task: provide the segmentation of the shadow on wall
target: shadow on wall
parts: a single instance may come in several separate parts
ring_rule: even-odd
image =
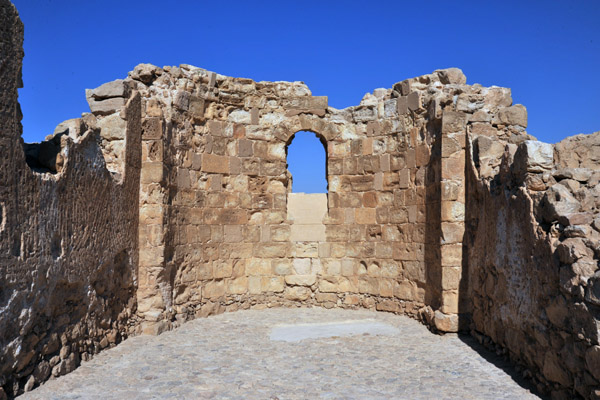
[[[326,153],[326,144],[325,139],[312,132],[306,131],[300,131],[293,135],[286,147],[287,159],[287,167],[293,178],[292,188],[292,192],[297,193],[328,193]]]

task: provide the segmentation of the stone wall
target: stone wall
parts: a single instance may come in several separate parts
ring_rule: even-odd
[[[456,109],[453,97],[470,88],[459,69],[442,70],[397,84],[391,89],[378,89],[366,95],[358,106],[338,110],[328,106],[326,97],[313,96],[303,82],[255,82],[249,79],[227,77],[189,65],[160,68],[143,63],[132,71],[126,82],[142,94],[144,106],[143,157],[140,198],[140,282],[138,304],[146,332],[159,332],[192,317],[263,304],[318,304],[327,307],[363,307],[414,315],[425,312],[441,331],[456,331],[458,327],[461,236],[464,231],[464,198],[463,183],[466,113]],[[314,239],[309,228],[296,225],[289,214],[291,178],[286,166],[287,148],[296,132],[306,130],[316,133],[326,148],[328,188],[323,229]]]
[[[126,338],[133,330],[136,299],[137,235],[141,119],[139,95],[121,99],[124,107],[121,133],[128,149],[123,152],[122,177],[116,177],[107,170],[100,136],[105,130],[92,114],[60,124],[56,133],[40,144],[24,146],[22,140],[17,88],[21,85],[21,71],[23,28],[13,4],[3,0],[0,4],[0,150],[2,156],[0,175],[0,398],[11,397],[31,388],[52,376],[59,376],[76,368],[81,360]]]
[[[521,105],[513,105],[510,89],[466,84],[466,77],[456,68],[441,70],[366,94],[359,105],[340,110],[328,106],[327,97],[313,95],[303,82],[262,82],[224,76],[189,65],[162,68],[140,63],[127,77],[85,92],[92,113],[64,122],[41,144],[22,143],[17,89],[21,84],[23,26],[9,1],[0,0],[0,147],[3,154],[0,176],[0,397],[17,395],[54,376],[64,374],[98,351],[138,332],[157,334],[193,318],[242,308],[284,306],[358,307],[405,314],[421,319],[437,332],[468,331],[486,345],[511,358],[540,389],[558,398],[600,398],[600,346],[598,336],[600,297],[598,258],[600,254],[600,133],[570,137],[554,146],[536,141],[527,134],[527,110]],[[328,194],[291,194],[291,176],[287,168],[287,148],[298,131],[314,131],[326,149]]]
[[[596,223],[600,204],[600,174],[593,156],[599,144],[598,134],[573,136],[555,145],[528,140],[518,144],[494,141],[495,149],[488,145],[488,139],[471,135],[475,147],[467,166],[467,230],[464,243],[467,249],[469,299],[472,306],[472,334],[497,352],[505,354],[523,368],[523,375],[532,379],[543,393],[552,393],[553,398],[598,398],[599,386],[598,306],[596,280],[600,234]],[[488,171],[486,159],[500,166]]]

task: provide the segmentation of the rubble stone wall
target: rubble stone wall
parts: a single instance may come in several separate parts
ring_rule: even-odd
[[[107,170],[100,139],[102,128],[92,115],[67,122],[43,143],[28,147],[22,143],[17,88],[21,86],[21,73],[23,26],[13,5],[6,1],[0,1],[0,151],[2,157],[0,171],[0,398],[11,397],[30,389],[50,377],[65,374],[78,366],[80,361],[106,347],[113,346],[133,332],[136,299],[137,235],[141,117],[140,113],[141,101],[139,95],[131,97],[123,111],[122,134],[128,146],[123,156],[123,176],[119,179]]]
[[[594,155],[598,149],[598,134],[573,136],[555,145],[528,140],[518,144],[495,140],[495,150],[490,147],[486,138],[471,136],[474,145],[467,164],[467,207],[465,245],[467,249],[469,300],[472,308],[471,334],[497,352],[505,354],[523,368],[523,375],[532,379],[542,393],[550,393],[557,398],[598,398],[599,389],[598,298],[597,276],[600,236],[597,221],[600,202],[600,175]],[[499,164],[498,169],[488,170],[489,160],[494,160],[492,164]]]

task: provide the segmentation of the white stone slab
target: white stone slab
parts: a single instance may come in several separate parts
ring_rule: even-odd
[[[351,320],[339,322],[307,324],[281,325],[272,328],[270,336],[270,340],[275,341],[298,342],[307,339],[313,339],[337,337],[369,334],[370,335],[377,335],[392,336],[401,334],[399,329],[388,324],[372,320],[361,320],[359,321]]]

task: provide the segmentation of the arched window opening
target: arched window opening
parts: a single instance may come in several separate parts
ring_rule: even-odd
[[[326,154],[326,144],[324,139],[309,131],[299,131],[290,140],[287,147],[287,162],[288,170],[292,176],[292,193],[328,193]]]

